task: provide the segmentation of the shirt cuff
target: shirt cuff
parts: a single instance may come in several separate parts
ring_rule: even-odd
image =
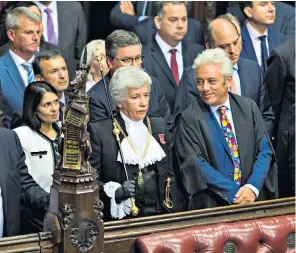
[[[249,188],[255,193],[256,197],[256,200],[259,196],[259,190],[257,188],[250,184],[245,184],[244,186],[248,187]]]

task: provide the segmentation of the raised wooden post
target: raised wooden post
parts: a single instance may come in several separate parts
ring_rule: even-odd
[[[63,147],[62,163],[55,171],[53,176],[54,180],[51,189],[50,211],[45,217],[44,226],[44,231],[52,231],[53,241],[55,247],[54,252],[65,253],[74,253],[81,252],[98,253],[103,252],[104,238],[103,215],[102,211],[103,207],[103,203],[99,198],[99,188],[96,171],[91,167],[88,161],[91,151],[89,136],[86,129],[89,118],[88,101],[89,98],[85,90],[86,79],[88,70],[86,66],[78,71],[76,71],[75,78],[70,84],[71,90],[70,100],[67,106],[64,114],[63,127],[64,140]]]

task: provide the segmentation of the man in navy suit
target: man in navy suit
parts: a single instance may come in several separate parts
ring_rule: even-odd
[[[228,55],[233,65],[233,80],[230,88],[230,92],[253,99],[256,103],[261,112],[268,133],[270,137],[272,136],[275,118],[273,112],[266,87],[263,81],[263,74],[261,68],[256,62],[246,59],[240,57],[242,46],[239,24],[235,17],[230,14],[226,14],[218,17],[208,25],[206,40],[206,48],[222,48]],[[193,91],[197,92],[196,87]]]
[[[10,41],[10,49],[0,59],[0,82],[4,103],[5,125],[9,126],[12,114],[15,111],[21,111],[23,104],[23,96],[25,88],[30,82],[34,81],[34,73],[32,69],[32,62],[34,58],[34,53],[37,51],[40,44],[41,28],[41,18],[33,11],[25,7],[18,7],[8,14],[6,19],[7,29],[7,34]]]
[[[105,42],[107,61],[108,66],[110,70],[109,75],[104,76],[108,89],[108,84],[113,73],[120,67],[134,65],[141,69],[144,58],[142,54],[142,46],[140,40],[134,33],[123,30],[116,30],[107,37]],[[110,111],[106,94],[103,80],[100,81],[89,90],[90,97],[89,101],[90,121],[93,121],[103,119],[110,117]],[[159,115],[165,118],[168,124],[170,130],[173,126],[173,120],[171,114],[170,109],[161,89],[157,79],[155,77],[151,76],[152,81],[150,95],[148,115]],[[115,108],[112,104],[112,109],[116,109]]]
[[[175,148],[178,172],[181,176],[184,189],[189,201],[189,209],[206,208],[232,204],[245,204],[260,200],[271,199],[277,197],[276,178],[276,167],[272,166],[274,161],[273,150],[263,124],[262,116],[255,102],[251,99],[233,94],[228,92],[232,81],[232,64],[226,53],[221,48],[206,50],[196,58],[193,66],[196,72],[197,85],[200,97],[187,108],[181,115],[175,138]]]
[[[36,183],[28,172],[28,169],[25,163],[25,154],[16,133],[8,129],[0,128],[0,176],[0,208],[0,238],[8,236],[17,236],[20,232],[20,203],[21,195],[24,204],[29,208],[34,206],[41,210],[44,214],[49,204],[49,194],[47,193]]]
[[[245,1],[241,3],[242,9],[248,21],[242,26],[242,33],[243,47],[241,57],[249,59],[257,62],[262,68],[264,73],[267,68],[267,60],[271,51],[283,42],[284,38],[282,34],[272,29],[267,26],[274,23],[276,15],[276,10],[273,1]]]
[[[285,37],[286,40],[293,39],[295,36],[295,9],[292,5],[279,1],[275,1],[276,15],[275,22],[268,26],[273,30],[282,33]],[[227,12],[228,12],[235,16],[239,21],[241,25],[244,25],[246,18],[241,9],[238,3],[234,5],[232,5],[227,8]]]
[[[194,59],[199,53],[203,51],[204,47],[200,45],[184,41],[184,37],[188,30],[188,20],[186,6],[184,2],[157,2],[156,7],[157,16],[153,17],[157,30],[156,34],[147,45],[144,45],[143,51],[146,58],[143,64],[146,69],[151,75],[156,76],[159,81],[172,112],[174,112],[176,107],[175,101],[180,87],[182,86],[188,81],[186,73],[188,67],[191,67]]]

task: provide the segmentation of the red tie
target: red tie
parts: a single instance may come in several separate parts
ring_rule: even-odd
[[[178,50],[174,49],[172,49],[170,50],[171,56],[171,69],[172,73],[177,85],[179,85],[179,76],[178,67],[176,59],[176,51]]]

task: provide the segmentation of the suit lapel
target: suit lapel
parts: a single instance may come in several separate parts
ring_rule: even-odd
[[[256,55],[252,42],[251,38],[248,31],[246,27],[246,25],[245,24],[242,28],[242,33],[243,45],[243,49],[248,57],[250,59],[255,60],[253,61],[257,62],[257,58]]]
[[[63,8],[61,8],[60,3],[61,2],[57,1],[57,5],[58,21],[58,45],[61,45],[65,39],[68,39],[63,37],[65,36],[62,35],[66,34],[68,33],[65,33],[64,29],[67,28],[67,25],[65,25],[65,20],[63,20]]]
[[[170,81],[170,82],[176,89],[177,85],[174,79],[170,68],[160,48],[155,39],[156,38],[153,38],[152,43],[151,49],[152,51],[152,57],[154,58]]]
[[[244,163],[243,158],[247,156],[243,153],[247,150],[244,146],[244,143],[247,143],[247,140],[245,140],[246,136],[247,135],[243,134],[248,123],[245,119],[243,112],[237,102],[234,98],[233,95],[229,95],[229,97],[231,109],[234,125],[236,138],[237,143],[240,157],[240,165],[242,169]]]
[[[223,132],[216,119],[212,112],[210,110],[207,106],[203,106],[202,108],[204,113],[204,116],[210,128],[214,134],[215,137],[217,137],[223,146],[228,155],[232,160],[230,151],[225,139],[224,136]]]
[[[271,54],[269,53],[281,43],[280,34],[275,34],[272,29],[268,28],[268,41],[269,49],[268,47],[269,55]]]
[[[22,98],[23,98],[25,87],[25,85],[22,79],[18,69],[9,52],[7,52],[4,57],[5,57],[5,61],[6,69],[16,89],[21,97]]]
[[[247,74],[248,74],[248,70],[247,68],[243,68],[241,60],[239,60],[237,64],[238,66],[238,73],[240,82],[241,90],[241,95],[244,96],[249,96],[249,92],[250,90],[245,82],[245,80],[248,80],[249,78]]]

